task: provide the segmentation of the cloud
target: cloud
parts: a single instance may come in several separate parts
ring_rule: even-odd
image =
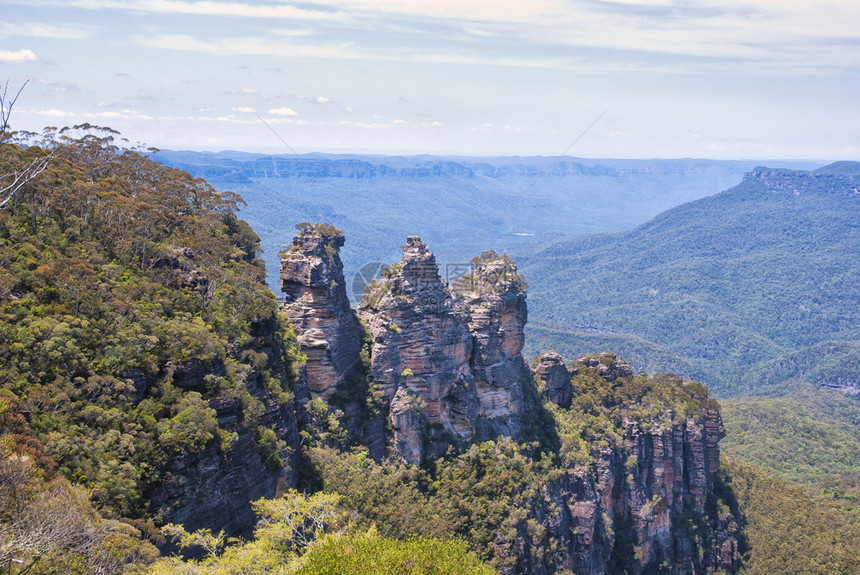
[[[277,108],[269,109],[267,113],[274,115],[281,116],[298,116],[297,112],[287,107]]]
[[[235,107],[230,109],[235,112],[248,113],[255,113],[255,109],[254,108],[246,107]]]
[[[35,81],[39,84],[50,87],[55,92],[78,92],[82,90],[77,84],[40,78]]]
[[[119,111],[107,111],[95,113],[88,112],[86,113],[74,112],[51,108],[53,109],[29,111],[29,114],[54,118],[69,118],[95,120],[101,119],[120,120],[150,120],[153,118],[136,110],[126,109]]]
[[[121,10],[127,12],[194,15],[296,20],[334,20],[343,19],[346,15],[339,11],[328,9],[312,10],[284,4],[261,4],[254,2],[227,2],[207,0],[24,0],[17,3],[26,3],[31,5],[72,7],[93,10]]]
[[[68,24],[69,25],[57,25],[35,22],[13,23],[5,22],[0,25],[0,36],[20,36],[46,38],[67,39],[84,39],[92,36],[97,32],[99,28],[92,26]]]
[[[15,64],[38,61],[38,58],[35,53],[28,49],[20,49],[22,50],[14,51],[0,50],[0,63]]]
[[[322,96],[318,96],[315,100],[316,103],[328,103],[332,101],[328,98]]]

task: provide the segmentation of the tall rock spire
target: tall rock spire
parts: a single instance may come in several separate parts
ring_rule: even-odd
[[[381,279],[367,289],[359,310],[372,338],[371,373],[376,384],[382,386],[389,409],[389,421],[394,433],[394,447],[399,457],[410,462],[417,462],[429,455],[440,456],[453,439],[467,441],[473,436],[477,407],[473,375],[469,365],[473,344],[464,314],[454,305],[451,295],[439,275],[435,257],[418,237],[410,235],[404,248],[402,260],[388,268]]]
[[[517,438],[521,435],[520,415],[523,401],[521,378],[530,376],[522,358],[523,328],[526,320],[525,285],[509,258],[489,252],[473,260],[473,272],[458,292],[451,290],[440,278],[435,258],[419,237],[411,236],[404,247],[402,260],[388,268],[381,279],[367,289],[359,311],[372,337],[371,373],[376,384],[381,385],[384,392],[397,455],[405,461],[417,462],[427,456],[438,457],[454,442],[505,435]]]
[[[300,349],[307,356],[306,379],[308,391],[328,397],[355,372],[359,364],[363,330],[353,314],[346,291],[342,263],[339,257],[339,249],[345,244],[342,232],[327,224],[301,224],[291,247],[282,254],[280,276],[282,290],[287,296],[283,311],[296,332]]]
[[[523,403],[522,379],[529,375],[522,353],[524,342],[524,327],[527,320],[526,284],[522,276],[518,274],[514,262],[507,256],[488,251],[472,260],[472,272],[457,283],[456,288],[464,303],[469,319],[468,327],[474,338],[474,347],[471,364],[475,375],[480,417],[479,435],[481,439],[504,435],[518,438],[521,434],[519,417]]]

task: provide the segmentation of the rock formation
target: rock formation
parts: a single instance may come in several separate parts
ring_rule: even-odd
[[[592,466],[574,466],[561,476],[547,481],[545,498],[533,516],[547,530],[546,537],[556,542],[561,551],[554,557],[532,557],[522,551],[529,546],[516,542],[528,536],[522,532],[513,543],[497,546],[518,563],[500,571],[505,574],[518,572],[541,573],[570,572],[594,575],[610,572],[642,573],[665,562],[667,573],[691,575],[722,571],[732,573],[738,569],[739,532],[737,507],[709,515],[708,502],[714,495],[714,479],[719,467],[718,441],[725,435],[719,413],[716,409],[707,409],[688,418],[670,416],[641,422],[625,420],[620,446],[591,447]],[[560,373],[561,358],[554,354],[544,354],[537,367],[545,374]],[[579,369],[598,376],[598,367],[579,365]],[[608,373],[603,378],[610,384],[618,379]]]
[[[569,406],[572,397],[571,374],[568,370],[561,355],[554,351],[549,351],[540,356],[533,370],[534,376],[544,383],[544,398],[560,406]]]
[[[503,437],[518,441],[534,436],[536,418],[529,410],[543,410],[540,399],[531,391],[534,377],[548,400],[566,411],[577,398],[577,377],[601,378],[611,386],[621,385],[634,375],[630,364],[610,353],[583,355],[566,367],[563,358],[554,351],[541,355],[530,372],[523,359],[523,329],[527,319],[525,284],[510,259],[488,251],[472,261],[472,272],[448,287],[440,277],[434,255],[418,237],[411,236],[404,247],[402,260],[388,268],[380,279],[368,285],[358,312],[372,342],[368,374],[381,393],[381,414],[364,438],[374,459],[380,459],[386,448],[404,462],[413,463],[442,456],[450,446]],[[724,432],[717,408],[678,414],[670,410],[652,418],[620,421],[616,439],[588,444],[585,464],[573,463],[549,477],[518,523],[492,543],[494,556],[504,558],[502,572],[602,574],[615,571],[639,574],[665,562],[668,572],[685,575],[736,571],[738,564],[737,509],[708,515],[719,463],[718,443]],[[349,312],[337,250],[344,241],[341,236],[305,226],[282,261],[281,280],[289,299],[285,309],[308,359],[308,388],[327,399],[357,364],[363,331]],[[553,541],[551,553],[532,558],[526,538],[535,536],[532,525],[539,525],[544,538]],[[688,385],[674,379],[670,385]]]
[[[526,285],[510,258],[489,251],[472,260],[472,273],[458,282],[457,291],[463,299],[468,317],[468,327],[474,341],[471,363],[475,378],[478,401],[478,434],[480,438],[490,438],[501,435],[517,438],[521,435],[519,416],[522,410],[523,396],[521,381],[528,372],[522,353],[524,342],[524,327],[527,320]]]
[[[280,275],[282,290],[287,296],[283,311],[296,332],[300,349],[307,357],[305,382],[309,391],[327,398],[357,370],[362,339],[362,330],[351,309],[346,290],[339,250],[344,244],[343,234],[331,226],[303,224],[289,249],[282,255]]]
[[[396,452],[404,461],[417,462],[428,456],[439,456],[453,443],[504,436],[519,438],[521,434],[520,414],[523,402],[521,380],[529,375],[522,354],[524,340],[523,329],[527,318],[524,281],[509,258],[488,252],[473,261],[473,271],[459,282],[456,290],[449,288],[440,278],[434,255],[417,236],[407,238],[402,260],[388,269],[379,281],[369,286],[358,311],[372,338],[371,375],[384,392]]]
[[[468,318],[455,302],[439,275],[434,255],[418,237],[412,236],[407,239],[402,260],[388,269],[379,281],[370,285],[359,308],[359,313],[372,337],[371,373],[376,384],[381,386],[389,410],[396,452],[404,461],[419,462],[429,454],[440,455],[452,441],[467,441],[473,437],[479,402],[475,386],[475,379],[469,364],[474,345],[468,329]]]

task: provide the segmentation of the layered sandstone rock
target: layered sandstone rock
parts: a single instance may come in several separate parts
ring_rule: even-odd
[[[389,408],[396,452],[404,461],[417,462],[429,455],[439,455],[450,442],[443,440],[444,435],[455,441],[466,441],[472,438],[478,411],[478,400],[475,390],[475,379],[469,365],[473,344],[464,313],[458,308],[439,275],[434,255],[418,237],[411,236],[404,247],[402,261],[389,267],[379,282],[369,285],[358,311],[372,337],[371,376],[384,392],[385,401]],[[424,417],[414,417],[407,412],[420,412]],[[428,428],[434,430],[433,438],[428,433]]]
[[[499,570],[505,575],[518,572],[541,573],[571,572],[592,575],[619,572],[642,574],[657,565],[664,565],[665,572],[680,575],[701,575],[718,572],[735,573],[739,564],[739,530],[736,507],[708,517],[705,500],[714,493],[715,458],[719,454],[713,441],[723,433],[719,413],[708,411],[699,417],[667,424],[627,422],[622,448],[605,448],[592,452],[594,463],[591,469],[576,467],[545,484],[543,502],[532,515],[546,530],[545,536],[557,543],[558,551],[554,556],[533,557],[528,554],[527,529],[519,534],[513,544],[497,545],[497,552],[510,554],[513,566]]]
[[[561,355],[554,351],[549,351],[540,356],[533,370],[534,376],[544,383],[544,397],[557,405],[569,407],[572,397],[571,374],[567,368]]]
[[[287,295],[283,311],[296,332],[300,349],[307,357],[305,380],[308,390],[327,398],[357,370],[362,342],[362,329],[354,315],[346,291],[339,251],[345,242],[340,231],[324,224],[316,225],[307,224],[300,229],[289,250],[282,254],[280,275],[282,291]]]
[[[480,438],[490,438],[500,435],[518,438],[521,434],[519,417],[522,411],[523,402],[522,379],[529,374],[522,353],[524,342],[524,327],[527,320],[526,285],[510,258],[489,251],[472,260],[472,272],[457,284],[457,291],[463,301],[468,320],[468,328],[474,340],[471,364],[475,378],[478,403],[478,429]]]

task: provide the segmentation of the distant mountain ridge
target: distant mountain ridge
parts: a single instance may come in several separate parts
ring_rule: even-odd
[[[841,162],[811,172],[756,167],[740,184],[724,192],[674,208],[627,233],[555,242],[533,254],[517,257],[534,293],[530,345],[557,347],[558,351],[615,349],[645,369],[670,369],[702,380],[721,394],[748,392],[758,387],[795,379],[846,390],[860,391],[860,208],[860,164]]]
[[[456,157],[416,156],[412,157],[314,154],[302,155],[262,155],[232,152],[206,153],[194,152],[161,151],[155,156],[159,161],[194,172],[204,171],[215,177],[234,177],[240,182],[259,177],[344,177],[348,178],[457,176],[470,178],[480,176],[495,178],[510,176],[522,176],[531,177],[577,175],[622,177],[639,174],[688,175],[718,173],[719,169],[712,161],[688,159],[672,160],[604,160],[566,159],[558,161],[549,157],[460,158]],[[729,166],[751,162],[724,162]]]
[[[415,233],[432,245],[444,274],[447,265],[468,263],[473,255],[490,248],[500,253],[529,253],[538,245],[569,235],[625,231],[676,205],[719,192],[739,182],[745,173],[756,167],[757,162],[690,159],[668,160],[641,160],[534,157],[392,156],[335,154],[269,155],[230,151],[216,153],[161,150],[154,158],[208,180],[218,189],[238,192],[249,204],[240,212],[260,236],[272,291],[277,292],[278,253],[293,225],[305,221],[325,221],[351,232],[342,253],[347,281],[351,280],[362,265],[373,262],[390,263],[399,259],[402,238]],[[811,169],[819,164],[796,162],[775,162],[774,166]]]

